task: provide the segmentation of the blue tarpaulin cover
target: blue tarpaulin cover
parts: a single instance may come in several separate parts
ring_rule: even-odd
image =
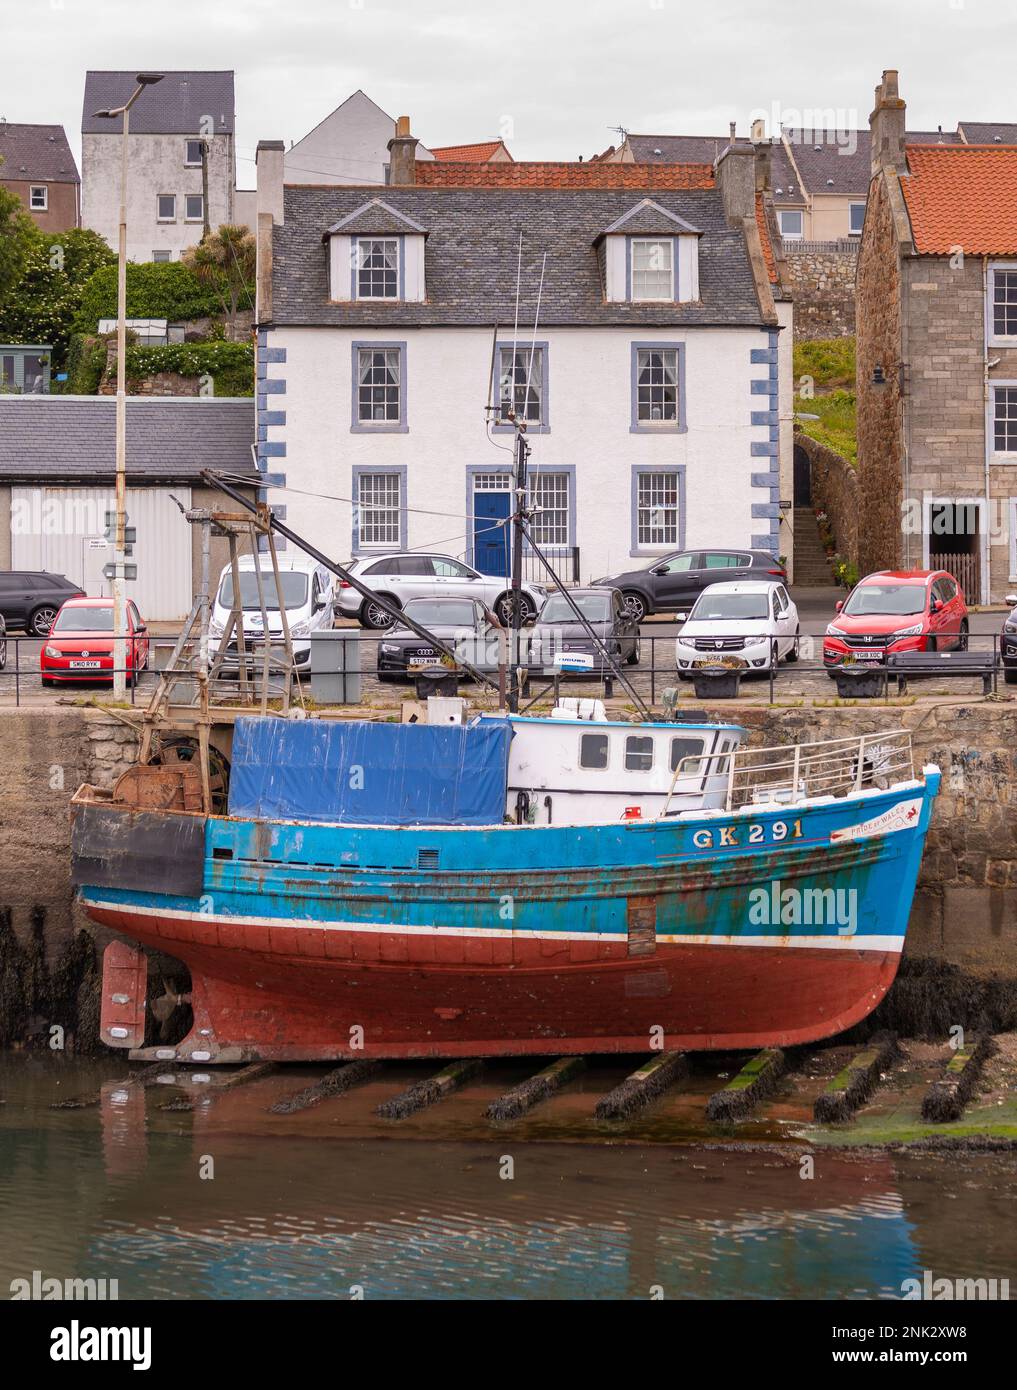
[[[352,824],[395,825],[498,825],[504,820],[511,727],[508,721],[484,720],[471,725],[444,726],[243,717],[235,723],[229,794],[229,815],[262,819],[292,819]]]

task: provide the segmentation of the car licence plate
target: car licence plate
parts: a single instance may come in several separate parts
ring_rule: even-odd
[[[96,670],[101,669],[101,662],[97,660],[72,660],[68,663],[71,669],[80,670]]]

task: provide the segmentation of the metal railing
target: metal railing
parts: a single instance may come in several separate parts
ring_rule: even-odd
[[[729,810],[745,805],[777,801],[790,804],[812,798],[843,795],[872,787],[882,787],[915,779],[911,732],[902,730],[867,734],[841,739],[766,748],[741,748],[734,753],[730,766],[727,804]]]
[[[837,693],[826,679],[837,670],[823,660],[823,637],[802,636],[800,658],[794,665],[774,661],[772,647],[763,667],[732,666],[741,654],[731,649],[695,652],[696,661],[740,675],[740,698],[766,693],[769,703],[800,696],[804,684],[814,696],[832,698]],[[693,669],[678,671],[674,633],[666,636],[640,635],[639,661],[621,668],[649,707],[669,717],[680,716],[682,705],[692,698]],[[400,687],[411,695],[416,674],[393,668],[381,646],[388,640],[388,633],[339,628],[293,639],[297,647],[322,641],[338,643],[343,650],[342,668],[368,682],[367,695],[376,704],[380,695],[396,696]],[[555,672],[543,645],[536,655],[534,634],[526,629],[521,635],[519,663],[527,673],[527,703],[537,703],[553,690],[590,698],[628,697],[614,673],[595,655],[593,670]],[[10,633],[0,640],[0,651],[6,642],[6,669],[0,669],[0,706],[36,703],[52,693],[41,686],[39,650],[45,639]],[[1017,678],[1017,643],[997,633],[968,637],[968,653],[990,669],[993,685],[1004,672]],[[144,708],[151,698],[158,675],[176,644],[177,634],[150,636],[150,668],[127,690],[130,703]],[[885,664],[885,635],[874,636],[872,646],[855,648],[854,673],[872,672],[881,678],[880,696],[886,698],[898,672]],[[108,698],[113,674],[107,667],[98,679],[60,681],[52,690],[78,700],[91,693]],[[965,693],[965,678],[980,686],[980,674],[945,670],[931,673],[930,692],[939,678],[960,682],[957,693]],[[301,695],[313,698],[312,683],[313,658],[295,669]],[[571,638],[555,640],[554,648],[567,654],[577,644]],[[1003,663],[1003,640],[1010,642],[1009,666]],[[252,658],[254,676],[260,668],[259,647]],[[481,694],[480,688],[464,684],[464,693]],[[491,650],[491,668],[497,668],[497,647]],[[240,683],[230,680],[225,687],[230,694]],[[746,640],[725,633],[724,642]],[[437,657],[422,664],[439,666]],[[360,656],[347,650],[356,643]],[[879,659],[865,659],[870,652]]]

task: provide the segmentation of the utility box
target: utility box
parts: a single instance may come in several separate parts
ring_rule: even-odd
[[[359,704],[362,698],[362,676],[361,639],[347,628],[314,633],[311,637],[310,690],[312,699],[318,704]]]

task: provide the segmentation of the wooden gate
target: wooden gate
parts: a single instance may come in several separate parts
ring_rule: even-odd
[[[949,554],[930,554],[930,568],[934,570],[941,569],[952,575],[960,586],[969,605],[977,605],[982,602],[981,591],[981,563],[980,556],[976,554],[953,555]]]

